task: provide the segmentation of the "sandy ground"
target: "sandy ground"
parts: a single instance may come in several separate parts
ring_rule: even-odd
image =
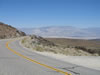
[[[46,52],[37,52],[36,50],[36,54],[37,53],[47,56],[58,59],[59,60],[71,63],[75,64],[86,67],[98,70],[100,70],[100,56],[67,56],[60,54],[55,54],[48,52],[50,53]]]

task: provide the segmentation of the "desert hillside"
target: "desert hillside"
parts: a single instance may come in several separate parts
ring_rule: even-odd
[[[97,56],[100,54],[96,51],[97,52],[93,51],[92,53],[90,48],[88,52],[87,50],[89,49],[86,50],[84,47],[78,46],[73,47],[75,46],[63,46],[64,43],[65,45],[65,42],[62,42],[62,45],[59,43],[59,44],[54,41],[56,40],[53,41],[49,39],[46,39],[42,37],[34,35],[30,35],[32,36],[28,36],[23,39],[22,40],[21,42],[24,47],[25,45],[25,47],[35,51],[46,52],[51,52],[57,54],[62,54],[70,56]]]
[[[0,39],[8,38],[12,38],[16,37],[25,36],[26,34],[24,32],[20,31],[13,27],[7,24],[5,24],[1,22],[0,23]]]
[[[87,40],[81,39],[75,39],[61,38],[45,38],[45,39],[50,41],[54,43],[63,47],[67,47],[71,48],[80,49],[82,50],[93,54],[96,53],[100,55],[100,40],[99,42],[100,39]]]

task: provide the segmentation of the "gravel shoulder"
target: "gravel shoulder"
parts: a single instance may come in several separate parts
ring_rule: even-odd
[[[34,51],[37,53],[47,56],[57,59],[63,61],[67,62],[78,65],[90,68],[98,70],[100,70],[100,56],[67,56],[59,54],[55,54],[48,52],[50,53],[46,52],[40,52]]]

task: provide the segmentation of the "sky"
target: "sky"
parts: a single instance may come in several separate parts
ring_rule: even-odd
[[[84,27],[100,27],[100,0],[0,0],[0,21],[18,28],[24,28],[39,27],[56,26],[67,26]]]

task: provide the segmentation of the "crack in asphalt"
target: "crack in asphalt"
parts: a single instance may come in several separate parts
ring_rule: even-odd
[[[75,75],[79,75],[81,74],[72,70],[73,69],[74,69],[78,67],[81,67],[79,66],[74,66],[72,67],[66,67],[60,68],[68,71],[69,71],[75,74]]]

